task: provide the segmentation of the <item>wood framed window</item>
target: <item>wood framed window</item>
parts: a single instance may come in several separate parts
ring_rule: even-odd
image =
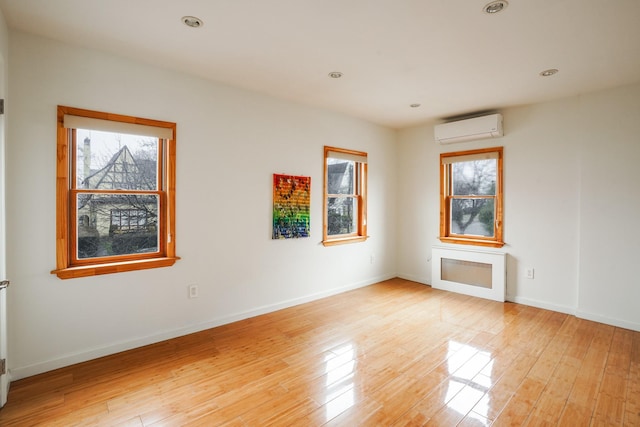
[[[324,164],[323,243],[326,246],[367,240],[367,174],[368,168],[367,153],[363,152],[333,147],[324,146]]]
[[[175,252],[175,139],[176,127],[174,123],[61,106],[57,113],[57,171],[56,194],[57,199],[56,268],[52,273],[63,279],[161,267],[173,265],[178,258]]]
[[[444,242],[495,247],[503,247],[503,147],[490,148],[440,154],[440,240]]]

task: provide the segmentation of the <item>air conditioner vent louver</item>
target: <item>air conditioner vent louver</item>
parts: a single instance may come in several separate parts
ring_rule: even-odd
[[[478,117],[436,125],[434,131],[436,141],[441,144],[446,144],[458,142],[487,139],[488,138],[494,138],[503,136],[502,114],[492,114],[486,116]]]

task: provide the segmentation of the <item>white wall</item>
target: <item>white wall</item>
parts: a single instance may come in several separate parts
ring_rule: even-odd
[[[11,123],[8,141],[8,269],[13,283],[10,296],[10,369],[15,379],[83,360],[194,331],[394,277],[396,271],[395,246],[396,132],[334,113],[285,102],[94,51],[80,49],[22,33],[11,33]],[[174,267],[63,281],[49,273],[55,266],[55,186],[56,108],[58,104],[177,122],[177,253],[182,258]],[[369,155],[369,240],[364,243],[327,247],[321,246],[323,149],[324,144],[366,151]],[[272,173],[312,176],[312,238],[271,241]],[[187,299],[187,285],[199,284],[199,299]]]
[[[439,228],[439,152],[504,145],[505,171],[505,251],[508,255],[507,296],[508,300],[578,315],[640,331],[640,310],[636,309],[640,296],[640,282],[633,269],[640,252],[640,228],[634,226],[640,210],[640,140],[640,84],[612,90],[529,106],[504,110],[505,137],[498,139],[441,146],[434,142],[432,123],[400,131],[399,139],[399,194],[398,271],[400,276],[426,283],[431,281],[431,245],[440,243],[437,238]],[[535,269],[535,279],[525,279],[523,271],[530,267]]]
[[[583,96],[581,100],[581,129],[580,138],[583,144],[582,159],[581,193],[579,295],[578,315],[594,320],[617,325],[631,329],[640,330],[640,276],[636,268],[640,262],[640,84]]]

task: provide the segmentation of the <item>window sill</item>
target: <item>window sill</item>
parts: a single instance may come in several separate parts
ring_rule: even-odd
[[[500,241],[496,241],[479,239],[453,238],[455,237],[440,237],[439,240],[444,243],[448,243],[465,245],[469,245],[490,247],[494,247],[498,248],[503,247],[505,243]]]
[[[180,257],[164,257],[162,258],[156,258],[132,261],[126,261],[103,264],[97,264],[82,266],[77,266],[54,270],[50,272],[57,275],[61,279],[66,279],[116,273],[139,270],[172,266]]]
[[[366,241],[369,237],[370,236],[352,236],[354,237],[349,237],[337,238],[329,240],[325,240],[321,242],[325,246],[331,246],[345,244],[360,242]]]

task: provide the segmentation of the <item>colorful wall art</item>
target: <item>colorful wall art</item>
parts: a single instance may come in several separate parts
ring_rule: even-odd
[[[310,233],[310,193],[311,177],[273,174],[273,239],[283,239],[309,237]]]

